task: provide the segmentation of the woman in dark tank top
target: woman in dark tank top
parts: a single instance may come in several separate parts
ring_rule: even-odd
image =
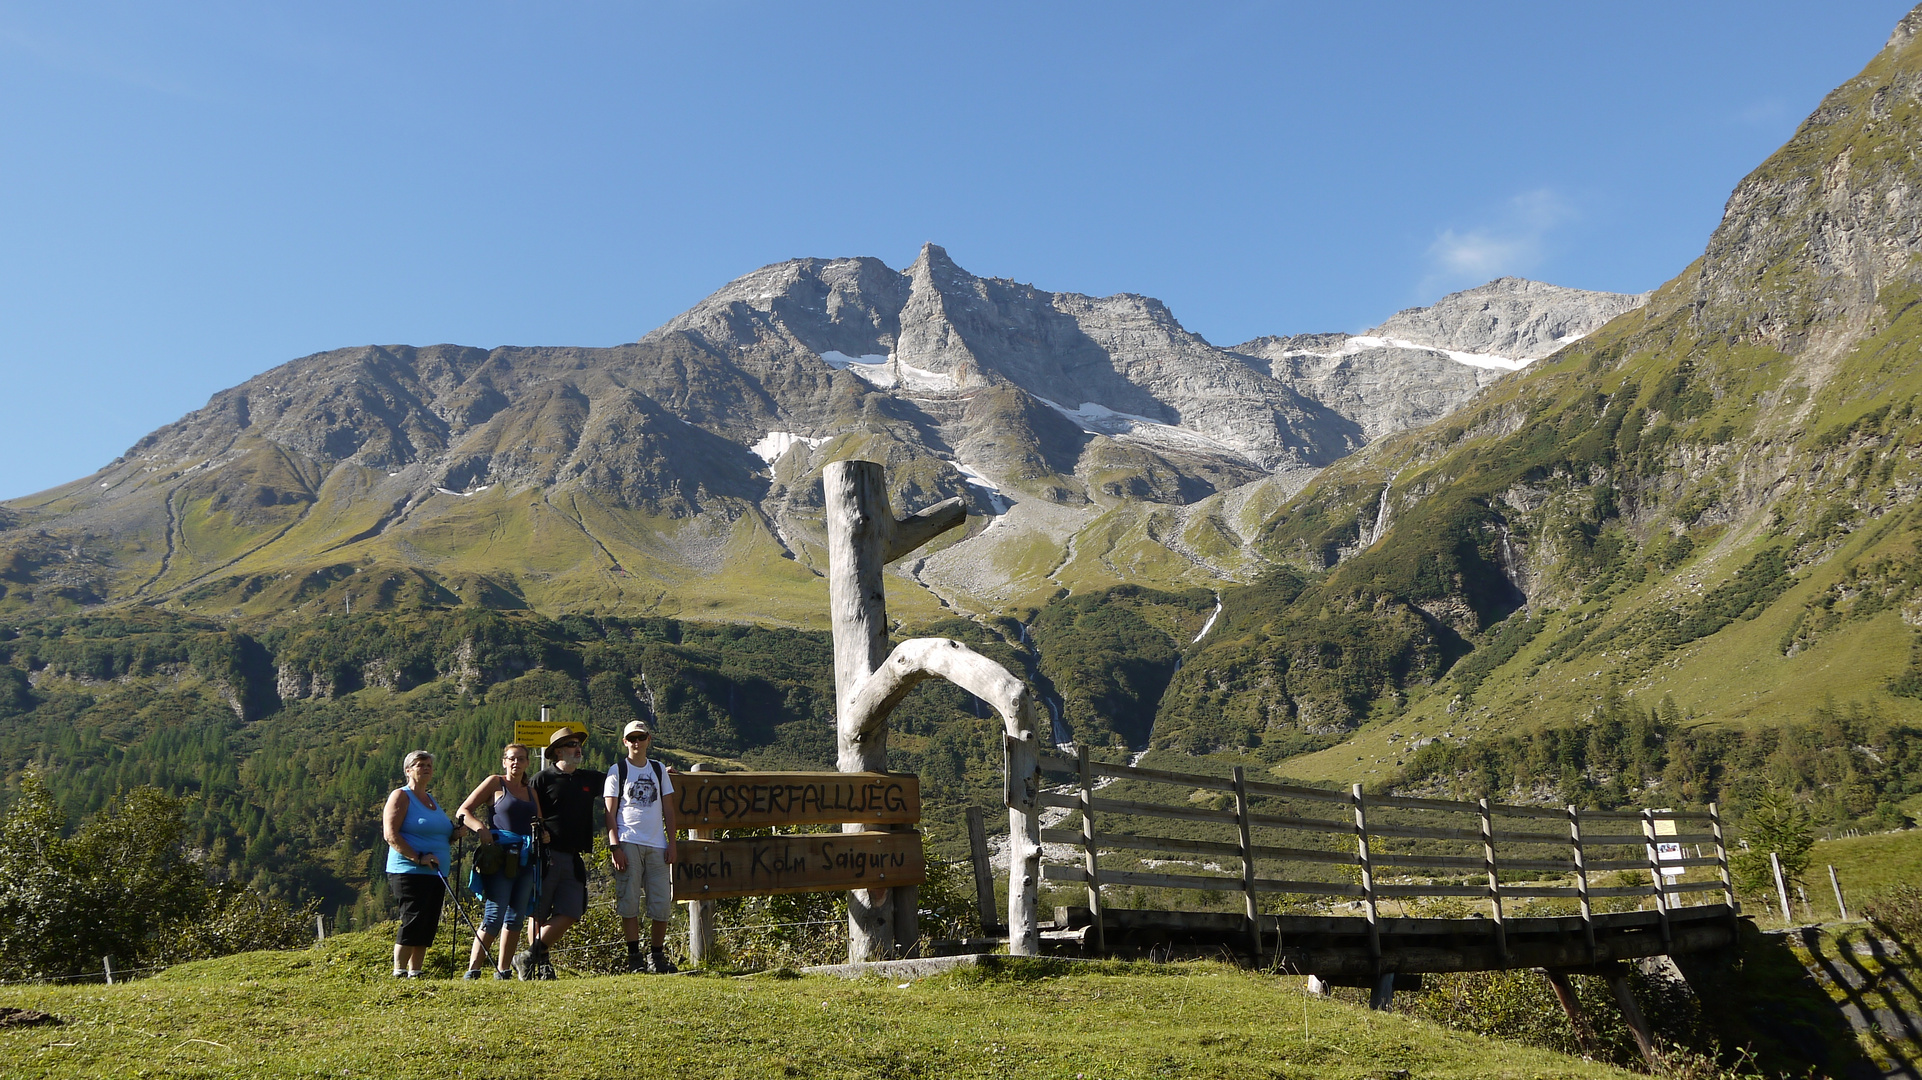
[[[504,939],[496,957],[495,979],[511,978],[509,964],[517,945],[523,922],[531,907],[538,869],[531,856],[533,823],[541,817],[538,796],[528,782],[527,767],[530,751],[525,744],[512,743],[503,749],[502,774],[489,776],[478,785],[457,811],[457,820],[478,830],[482,845],[475,857],[477,893],[484,901],[483,917],[472,948],[466,979],[480,978],[489,948],[505,928]]]

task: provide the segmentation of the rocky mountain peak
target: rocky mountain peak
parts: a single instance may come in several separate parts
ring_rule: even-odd
[[[523,514],[538,536],[597,566],[618,592],[628,568],[663,558],[691,582],[720,565],[729,529],[800,559],[817,524],[819,467],[853,452],[887,462],[902,506],[963,494],[998,527],[929,561],[926,580],[976,594],[982,569],[1014,553],[1058,547],[1104,513],[1181,513],[1219,494],[1235,507],[1259,506],[1381,434],[1434,420],[1473,396],[1492,374],[1422,344],[1358,350],[1347,335],[1269,339],[1261,354],[1221,349],[1186,328],[1160,300],[1127,292],[1098,298],[970,273],[933,242],[903,271],[872,258],[799,258],[743,274],[633,344],[611,349],[391,347],[340,350],[295,361],[215,397],[208,407],[150,436],[105,471],[32,502],[31,526],[128,538],[96,595],[235,597],[245,607],[271,577],[361,551],[364,558],[417,569],[454,566],[468,514]],[[1442,316],[1404,312],[1393,325],[1425,340],[1479,346],[1572,326],[1557,310],[1589,294],[1508,280],[1485,287],[1485,303]],[[1248,557],[1243,524],[1220,519],[1196,548],[1155,521],[1142,541],[1183,566],[1226,567]],[[515,562],[486,588],[548,590]],[[1133,579],[1096,553],[1096,576]]]
[[[1918,33],[1922,33],[1922,4],[1900,19],[1884,47],[1884,49],[1905,47]]]
[[[1474,288],[1450,294],[1431,306],[1402,310],[1365,335],[1444,350],[1521,361],[1539,359],[1593,331],[1607,321],[1646,302],[1647,296],[1579,290],[1515,277],[1503,277]]]
[[[1873,329],[1878,319],[1878,296],[1892,285],[1917,283],[1922,243],[1922,170],[1914,155],[1912,134],[1922,127],[1922,7],[1904,16],[1884,49],[1858,75],[1828,94],[1782,149],[1742,180],[1730,197],[1690,285],[1698,289],[1692,319],[1699,330],[1795,355],[1814,349],[1817,369]]]

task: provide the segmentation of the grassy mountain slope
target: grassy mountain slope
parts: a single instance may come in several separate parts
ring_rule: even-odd
[[[1156,740],[1194,748],[1251,746],[1274,734],[1350,731],[1352,741],[1285,766],[1296,776],[1388,780],[1416,737],[1453,739],[1585,718],[1613,687],[1653,704],[1667,695],[1700,722],[1755,727],[1805,717],[1831,697],[1906,723],[1922,720],[1914,625],[1922,622],[1917,414],[1922,405],[1922,212],[1911,195],[1922,188],[1922,51],[1912,14],[1861,75],[1834,91],[1783,148],[1740,184],[1703,257],[1653,295],[1649,304],[1495,386],[1443,424],[1389,438],[1329,468],[1265,527],[1267,552],[1295,567],[1225,596],[1224,622],[1177,676],[1157,722]]]

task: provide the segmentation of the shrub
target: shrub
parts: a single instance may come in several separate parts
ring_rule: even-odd
[[[151,787],[121,794],[70,838],[62,836],[61,815],[36,772],[24,774],[16,801],[0,822],[0,857],[9,872],[0,876],[0,976],[42,978],[96,971],[104,955],[124,968],[304,943],[313,908],[297,909],[229,883],[215,884],[182,843],[186,830],[183,801]]]

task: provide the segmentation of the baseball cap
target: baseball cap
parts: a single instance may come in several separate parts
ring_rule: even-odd
[[[623,728],[622,735],[623,740],[629,735],[636,733],[646,733],[651,734],[651,727],[646,721],[637,719],[630,722]]]

